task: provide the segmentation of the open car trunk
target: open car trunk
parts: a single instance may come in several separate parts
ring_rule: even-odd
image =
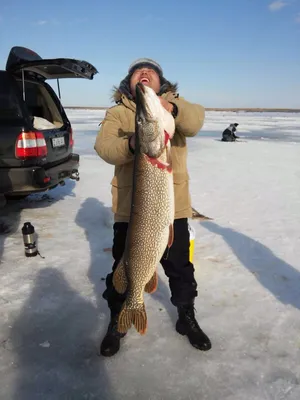
[[[74,78],[82,78],[92,80],[97,71],[95,67],[85,61],[64,58],[50,59],[43,59],[36,53],[29,49],[21,47],[13,47],[10,52],[7,62],[6,67],[7,72],[13,77],[18,86],[23,99],[23,106],[26,112],[28,123],[25,131],[22,136],[17,139],[16,144],[16,157],[15,161],[22,163],[22,152],[24,146],[24,154],[31,145],[40,143],[43,148],[39,150],[45,155],[43,157],[37,148],[37,157],[29,156],[23,157],[23,161],[28,165],[38,162],[39,165],[51,166],[57,164],[66,159],[70,156],[73,150],[73,135],[70,123],[59,100],[51,87],[45,81],[49,79]]]
[[[28,71],[38,75],[40,78],[47,79],[78,78],[83,78],[92,80],[95,74],[97,74],[97,69],[89,63],[85,61],[65,58],[49,59],[43,59],[36,53],[29,49],[21,47],[13,47],[9,54],[6,66],[6,70],[11,73],[17,75],[22,73],[22,71]]]

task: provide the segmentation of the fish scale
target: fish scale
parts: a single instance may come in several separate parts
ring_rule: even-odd
[[[152,111],[151,118],[145,118],[144,125],[137,125],[136,131],[138,138],[134,164],[131,212],[124,252],[123,256],[113,275],[113,285],[119,293],[126,293],[126,298],[119,316],[118,325],[119,332],[126,332],[133,324],[139,333],[144,334],[147,328],[147,317],[144,302],[144,292],[152,293],[157,288],[157,276],[156,269],[168,245],[170,246],[173,238],[174,200],[173,177],[171,165],[171,148],[170,141],[165,139],[164,125],[165,127],[165,119],[174,118],[163,109],[156,95],[150,88],[145,88],[145,94],[139,93],[140,97],[137,97],[137,119],[141,113],[147,114],[147,108]],[[157,157],[148,157],[155,152],[159,153]],[[168,137],[173,135],[174,131],[168,133]],[[150,106],[147,105],[147,94]],[[139,102],[145,101],[145,105]],[[175,129],[174,122],[172,126]]]

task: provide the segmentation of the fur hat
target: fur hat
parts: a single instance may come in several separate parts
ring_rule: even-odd
[[[140,58],[136,60],[129,66],[128,73],[128,75],[132,75],[136,69],[143,68],[143,67],[150,68],[156,71],[161,78],[163,75],[163,71],[160,65],[155,61],[149,58]]]
[[[130,92],[130,83],[131,77],[134,71],[139,68],[146,67],[150,68],[154,70],[158,73],[160,80],[161,87],[158,95],[160,95],[168,91],[177,92],[177,83],[172,83],[165,79],[163,75],[163,71],[160,65],[155,61],[149,58],[140,58],[132,62],[130,66],[129,65],[127,76],[120,82],[119,87],[114,87],[113,90],[112,98],[117,104],[121,102],[121,97],[123,93],[128,99],[133,100],[133,96]]]

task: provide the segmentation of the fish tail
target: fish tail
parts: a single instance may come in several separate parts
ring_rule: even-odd
[[[125,302],[120,313],[118,321],[118,331],[121,333],[126,333],[131,327],[133,323],[138,333],[142,335],[146,333],[147,327],[147,317],[144,302],[140,308],[136,309],[129,308]]]
[[[113,280],[112,280],[114,288],[115,288],[118,293],[123,294],[125,293],[128,285],[126,274],[124,262],[122,257],[116,269],[113,274]]]
[[[153,275],[149,281],[145,286],[145,292],[151,294],[155,292],[157,288],[158,284],[158,278],[157,271],[155,271]]]

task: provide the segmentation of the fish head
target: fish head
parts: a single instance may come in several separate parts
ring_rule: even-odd
[[[157,95],[153,89],[139,82],[136,86],[136,131],[138,142],[140,146],[140,152],[145,154],[153,158],[158,158],[164,150],[169,139],[172,139],[175,131],[175,122],[173,117],[162,105]]]

